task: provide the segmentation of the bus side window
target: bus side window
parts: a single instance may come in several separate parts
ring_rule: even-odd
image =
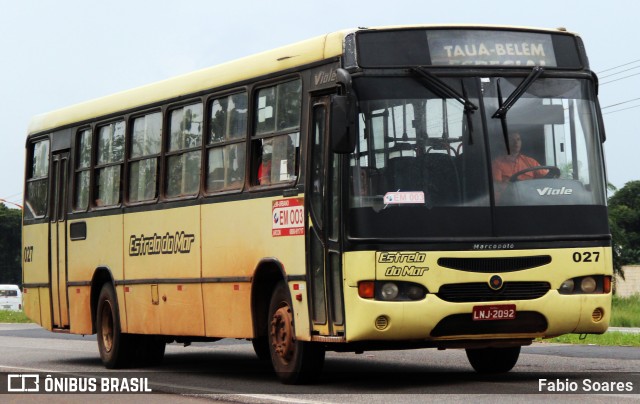
[[[198,194],[200,186],[201,154],[203,118],[203,105],[198,103],[170,111],[170,133],[166,164],[166,180],[165,191],[168,198],[191,196]]]
[[[253,185],[267,185],[294,182],[297,178],[301,102],[301,80],[294,80],[259,90],[257,95],[255,116],[256,121],[254,137],[252,141],[253,164]]]
[[[75,176],[75,194],[73,206],[74,210],[79,211],[86,211],[89,205],[90,193],[90,175],[92,148],[92,133],[90,129],[84,129],[78,133],[77,140],[77,150]]]
[[[32,219],[42,217],[46,214],[47,202],[47,193],[49,169],[49,139],[37,141],[32,144],[28,154],[27,179],[25,197],[25,206],[24,213],[25,219]]]
[[[94,194],[95,198],[94,202],[97,207],[117,206],[121,203],[122,168],[124,159],[125,139],[125,122],[122,120],[110,124],[99,127],[98,132],[96,172],[95,189]]]
[[[133,125],[129,166],[129,202],[135,203],[155,200],[158,196],[158,176],[159,166],[158,162],[160,154],[161,145],[162,123],[162,113],[158,112],[133,119]]]
[[[221,191],[238,190],[243,187],[245,174],[245,145],[247,122],[247,94],[244,92],[213,100],[210,106],[209,125],[209,137],[207,143],[207,168],[206,189],[208,193]]]

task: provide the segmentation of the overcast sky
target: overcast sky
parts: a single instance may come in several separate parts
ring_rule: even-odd
[[[449,1],[419,0],[365,1],[245,0],[145,0],[71,1],[0,0],[0,151],[0,198],[22,204],[25,135],[30,118],[34,115],[298,41],[345,28],[405,24],[455,23],[517,25],[551,28],[562,27],[582,35],[592,68],[600,77],[600,101],[603,108],[608,140],[605,145],[609,182],[620,188],[630,180],[640,180],[640,131],[635,118],[640,115],[640,47],[637,42],[640,8],[637,1],[610,0],[606,1],[540,0],[531,1],[499,0]]]

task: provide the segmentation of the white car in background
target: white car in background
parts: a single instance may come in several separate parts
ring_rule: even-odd
[[[22,293],[20,289],[17,285],[0,285],[0,310],[7,310],[18,311],[22,310]]]

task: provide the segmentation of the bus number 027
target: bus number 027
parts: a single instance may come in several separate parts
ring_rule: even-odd
[[[598,252],[574,252],[573,255],[573,261],[576,262],[598,262],[600,253]]]

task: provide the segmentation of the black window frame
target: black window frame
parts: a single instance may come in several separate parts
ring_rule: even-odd
[[[118,208],[122,206],[124,202],[124,181],[125,179],[124,172],[126,164],[126,147],[128,123],[126,117],[119,117],[111,120],[98,123],[95,126],[95,137],[93,155],[93,181],[91,185],[92,193],[91,191],[93,209],[97,210]],[[121,122],[124,124],[123,137],[123,144],[122,157],[120,161],[112,161],[105,163],[100,163],[99,155],[100,139],[100,132],[101,128],[119,123]],[[116,166],[120,166],[119,179],[119,189],[118,202],[114,204],[98,204],[99,194],[100,179],[98,172]]]
[[[23,211],[24,221],[36,221],[46,219],[49,213],[49,203],[51,171],[51,155],[52,141],[50,133],[45,135],[36,137],[29,139],[27,150],[25,184],[24,207]],[[37,182],[43,182],[45,186],[44,207],[44,212],[40,215],[31,215],[32,209],[30,209],[31,204],[28,198],[29,185]],[[33,165],[35,148],[36,144],[40,143],[45,141],[48,142],[47,163],[46,161],[47,172],[44,176],[34,177],[34,169]]]
[[[291,186],[295,184],[300,180],[301,150],[304,94],[304,79],[299,75],[286,77],[274,82],[267,83],[254,88],[252,95],[252,102],[251,109],[252,117],[251,121],[252,125],[250,131],[250,184],[253,189],[258,188],[277,188]],[[260,92],[267,89],[273,88],[276,93],[273,101],[277,107],[279,103],[278,94],[278,87],[286,85],[294,82],[299,82],[298,115],[298,121],[296,126],[279,129],[275,120],[278,116],[278,111],[274,111],[274,127],[273,131],[261,131],[259,121],[259,100]],[[297,145],[292,145],[295,160],[291,172],[286,174],[291,178],[287,180],[272,182],[265,184],[260,184],[259,173],[260,167],[262,163],[262,156],[263,152],[262,147],[265,141],[271,140],[281,137],[294,135],[297,134]]]
[[[250,100],[250,92],[245,88],[237,88],[230,91],[209,96],[205,103],[206,108],[205,115],[207,124],[206,127],[206,138],[204,142],[204,163],[202,166],[203,193],[208,196],[232,193],[240,193],[244,190],[248,175],[247,164],[248,160],[247,149],[247,140],[250,130],[250,119],[252,106]],[[213,122],[212,109],[215,102],[222,99],[228,99],[240,95],[245,95],[246,114],[244,125],[244,133],[240,136],[232,138],[228,138],[224,137],[220,140],[214,142],[213,137],[212,126]],[[239,145],[239,148],[244,154],[242,165],[243,174],[241,180],[237,181],[238,186],[226,186],[223,184],[222,188],[210,190],[209,186],[209,179],[213,172],[210,172],[209,167],[210,159],[212,150],[217,149],[225,150],[228,146]],[[228,177],[228,168],[225,164],[223,180],[226,184]]]
[[[126,187],[125,197],[127,206],[135,206],[156,203],[160,200],[163,170],[165,134],[166,122],[166,112],[159,108],[142,111],[131,115],[128,119],[129,124],[128,127],[126,143],[126,165],[125,167],[126,175],[125,185]],[[136,119],[145,118],[156,114],[160,114],[160,130],[159,147],[157,153],[132,157],[135,125]],[[131,173],[132,163],[144,161],[156,158],[155,189],[155,198],[131,201]]]
[[[160,181],[161,185],[160,194],[163,200],[172,201],[198,198],[201,193],[203,177],[204,148],[203,148],[206,123],[206,114],[205,107],[206,105],[201,98],[192,99],[178,104],[168,105],[164,112],[163,128],[162,162],[163,168],[161,172],[162,177]],[[200,133],[200,144],[196,146],[188,148],[182,148],[175,150],[171,150],[172,114],[176,111],[195,105],[200,105],[202,109],[202,119]],[[173,157],[198,152],[200,160],[198,174],[198,188],[194,193],[173,195],[168,195],[170,168],[169,160]]]
[[[75,136],[73,154],[73,162],[74,166],[72,182],[73,186],[72,212],[86,212],[92,207],[92,189],[94,157],[95,144],[94,140],[94,128],[90,126],[81,126],[75,132]],[[82,207],[78,207],[79,186],[78,175],[88,172],[89,179],[86,191],[87,195],[86,196],[87,199],[86,206]],[[87,131],[89,134],[89,161],[87,166],[80,166],[82,160],[80,156],[82,150],[80,146],[83,136]]]

